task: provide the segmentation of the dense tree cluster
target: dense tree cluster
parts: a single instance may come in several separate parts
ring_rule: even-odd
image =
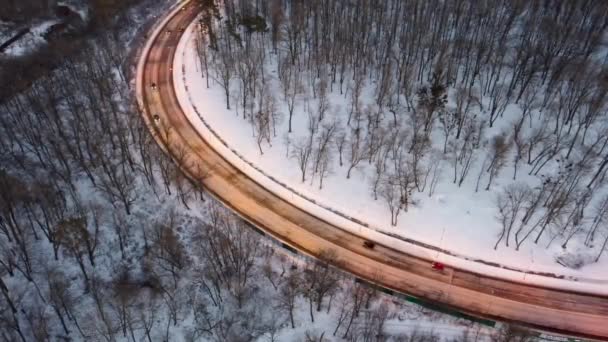
[[[608,54],[602,44],[608,22],[608,2],[595,0],[558,2],[497,0],[481,2],[468,0],[447,1],[284,1],[276,0],[258,1],[223,0],[219,15],[207,15],[197,37],[199,57],[205,63],[205,76],[223,87],[227,107],[235,109],[250,123],[261,154],[279,134],[287,141],[287,155],[300,167],[302,181],[317,181],[320,188],[329,172],[337,172],[336,161],[347,179],[355,168],[370,168],[372,198],[385,200],[395,226],[399,214],[411,205],[417,192],[432,195],[441,179],[450,178],[459,186],[471,181],[475,190],[500,190],[497,200],[499,217],[504,229],[495,245],[519,246],[526,241],[560,241],[565,248],[573,236],[586,236],[585,243],[594,249],[598,260],[608,239],[602,206],[608,168],[607,132]],[[508,179],[507,173],[527,181],[495,189],[496,178]],[[291,123],[295,115],[307,115],[307,124],[296,128]],[[346,106],[339,107],[328,101],[329,95],[341,96]],[[288,132],[275,132],[276,124],[288,119]],[[249,26],[249,18],[264,18],[264,25]],[[292,139],[292,131],[306,132],[306,138]]]

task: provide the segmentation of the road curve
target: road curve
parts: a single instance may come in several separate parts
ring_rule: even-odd
[[[392,290],[424,298],[473,315],[523,324],[543,331],[608,341],[608,297],[546,288],[507,281],[448,267],[441,274],[432,270],[429,261],[377,244],[373,250],[363,247],[363,239],[328,223],[278,197],[258,184],[217,153],[191,125],[179,104],[174,90],[172,66],[177,46],[181,36],[180,29],[187,27],[197,15],[197,8],[191,4],[184,9],[173,11],[151,35],[138,64],[136,92],[143,117],[158,144],[178,162],[184,171],[220,201],[244,219],[280,241],[314,257],[327,250],[335,251],[337,258],[336,266],[348,272]],[[151,83],[159,87],[152,90]]]

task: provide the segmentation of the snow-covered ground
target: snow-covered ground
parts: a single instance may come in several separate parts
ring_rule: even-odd
[[[0,57],[7,57],[12,58],[27,55],[35,51],[48,43],[45,36],[51,27],[56,24],[64,22],[65,18],[44,17],[46,18],[30,18],[30,22],[25,27],[29,27],[29,31],[7,47],[4,51],[0,52]],[[86,4],[81,3],[77,1],[59,1],[56,6],[65,6],[78,15],[83,22],[89,21],[89,10]],[[4,43],[24,28],[23,24],[18,26],[0,22],[0,44]]]
[[[47,42],[44,36],[51,26],[60,22],[58,19],[48,19],[32,25],[28,33],[25,34],[19,39],[7,47],[0,55],[0,56],[17,57],[25,55],[33,51],[47,43]]]
[[[577,270],[566,268],[556,263],[556,257],[568,253],[590,253],[573,239],[565,252],[558,243],[549,244],[548,240],[541,239],[538,245],[531,243],[523,244],[519,251],[512,248],[493,248],[500,232],[500,225],[496,218],[495,191],[508,182],[512,176],[512,168],[504,168],[489,192],[484,190],[487,179],[482,180],[479,192],[474,191],[480,166],[474,165],[468,178],[460,188],[451,182],[449,162],[446,162],[442,172],[447,173],[440,181],[434,194],[429,197],[427,192],[414,194],[416,204],[406,212],[401,213],[396,227],[391,226],[389,209],[381,199],[374,201],[370,193],[371,166],[365,160],[355,170],[350,179],[346,179],[347,166],[339,167],[336,159],[332,162],[332,172],[324,182],[323,190],[319,190],[318,180],[309,178],[302,184],[300,172],[294,160],[286,158],[288,142],[282,135],[272,139],[272,147],[264,146],[264,154],[260,155],[250,124],[242,118],[242,114],[226,109],[224,92],[211,78],[209,90],[202,75],[193,45],[193,36],[189,30],[182,39],[174,64],[177,93],[181,104],[192,122],[209,141],[247,174],[280,196],[334,224],[415,254],[494,276],[555,287],[602,293],[608,293],[608,257]],[[304,102],[300,99],[294,115],[294,132],[289,136],[290,144],[306,135],[308,118],[304,110]],[[331,111],[336,116],[344,116],[349,101],[334,90],[330,95]],[[449,255],[414,245],[378,232],[387,233],[414,240],[448,251]],[[279,111],[283,112],[284,120],[277,128],[277,132],[285,132],[287,111],[281,99]],[[500,131],[502,124],[510,124],[510,120],[502,120],[485,134],[490,137]],[[519,179],[536,185],[538,181],[533,177],[525,178],[526,171],[520,171]],[[558,280],[529,273],[551,273],[567,278]],[[518,115],[519,108],[510,104],[505,115]],[[271,63],[270,82],[276,82],[276,64]],[[480,260],[497,264],[502,267],[489,266],[473,260]],[[210,129],[223,139],[229,148],[222,144]],[[362,224],[347,220],[344,216],[354,218]],[[332,210],[340,212],[345,216],[336,215]],[[193,106],[197,108],[201,117],[196,114]],[[277,84],[277,98],[280,91]]]

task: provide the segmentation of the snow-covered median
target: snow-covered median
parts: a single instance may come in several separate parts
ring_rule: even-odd
[[[285,159],[286,147],[281,137],[274,138],[272,147],[265,150],[262,156],[259,151],[249,125],[234,111],[226,109],[223,90],[211,80],[211,87],[207,90],[193,46],[192,24],[180,41],[174,63],[174,73],[176,92],[181,105],[188,118],[206,140],[229,161],[264,187],[301,208],[337,226],[386,245],[424,258],[441,261],[453,266],[492,276],[521,282],[571,290],[608,294],[608,269],[605,261],[588,265],[578,270],[567,269],[555,262],[558,245],[547,249],[531,244],[523,245],[520,250],[501,248],[493,249],[500,227],[495,218],[494,194],[490,191],[472,192],[442,184],[431,198],[425,198],[423,203],[400,215],[398,225],[394,227],[390,225],[390,215],[383,200],[373,201],[364,172],[355,171],[349,179],[345,179],[346,168],[334,168],[334,173],[325,180],[323,189],[318,191],[318,184],[311,185],[309,181],[302,183],[300,173],[294,161]],[[451,255],[410,243],[403,239],[410,239],[448,251]],[[294,116],[294,127],[306,127],[306,115]],[[530,273],[551,273],[565,279],[538,275]],[[340,95],[332,94],[332,102],[345,101]],[[420,193],[419,197],[427,197],[427,193]],[[387,233],[404,238],[390,237]]]

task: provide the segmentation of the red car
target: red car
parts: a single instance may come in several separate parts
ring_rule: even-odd
[[[445,267],[445,265],[439,262],[432,262],[431,266],[433,270],[439,271],[443,271]]]

